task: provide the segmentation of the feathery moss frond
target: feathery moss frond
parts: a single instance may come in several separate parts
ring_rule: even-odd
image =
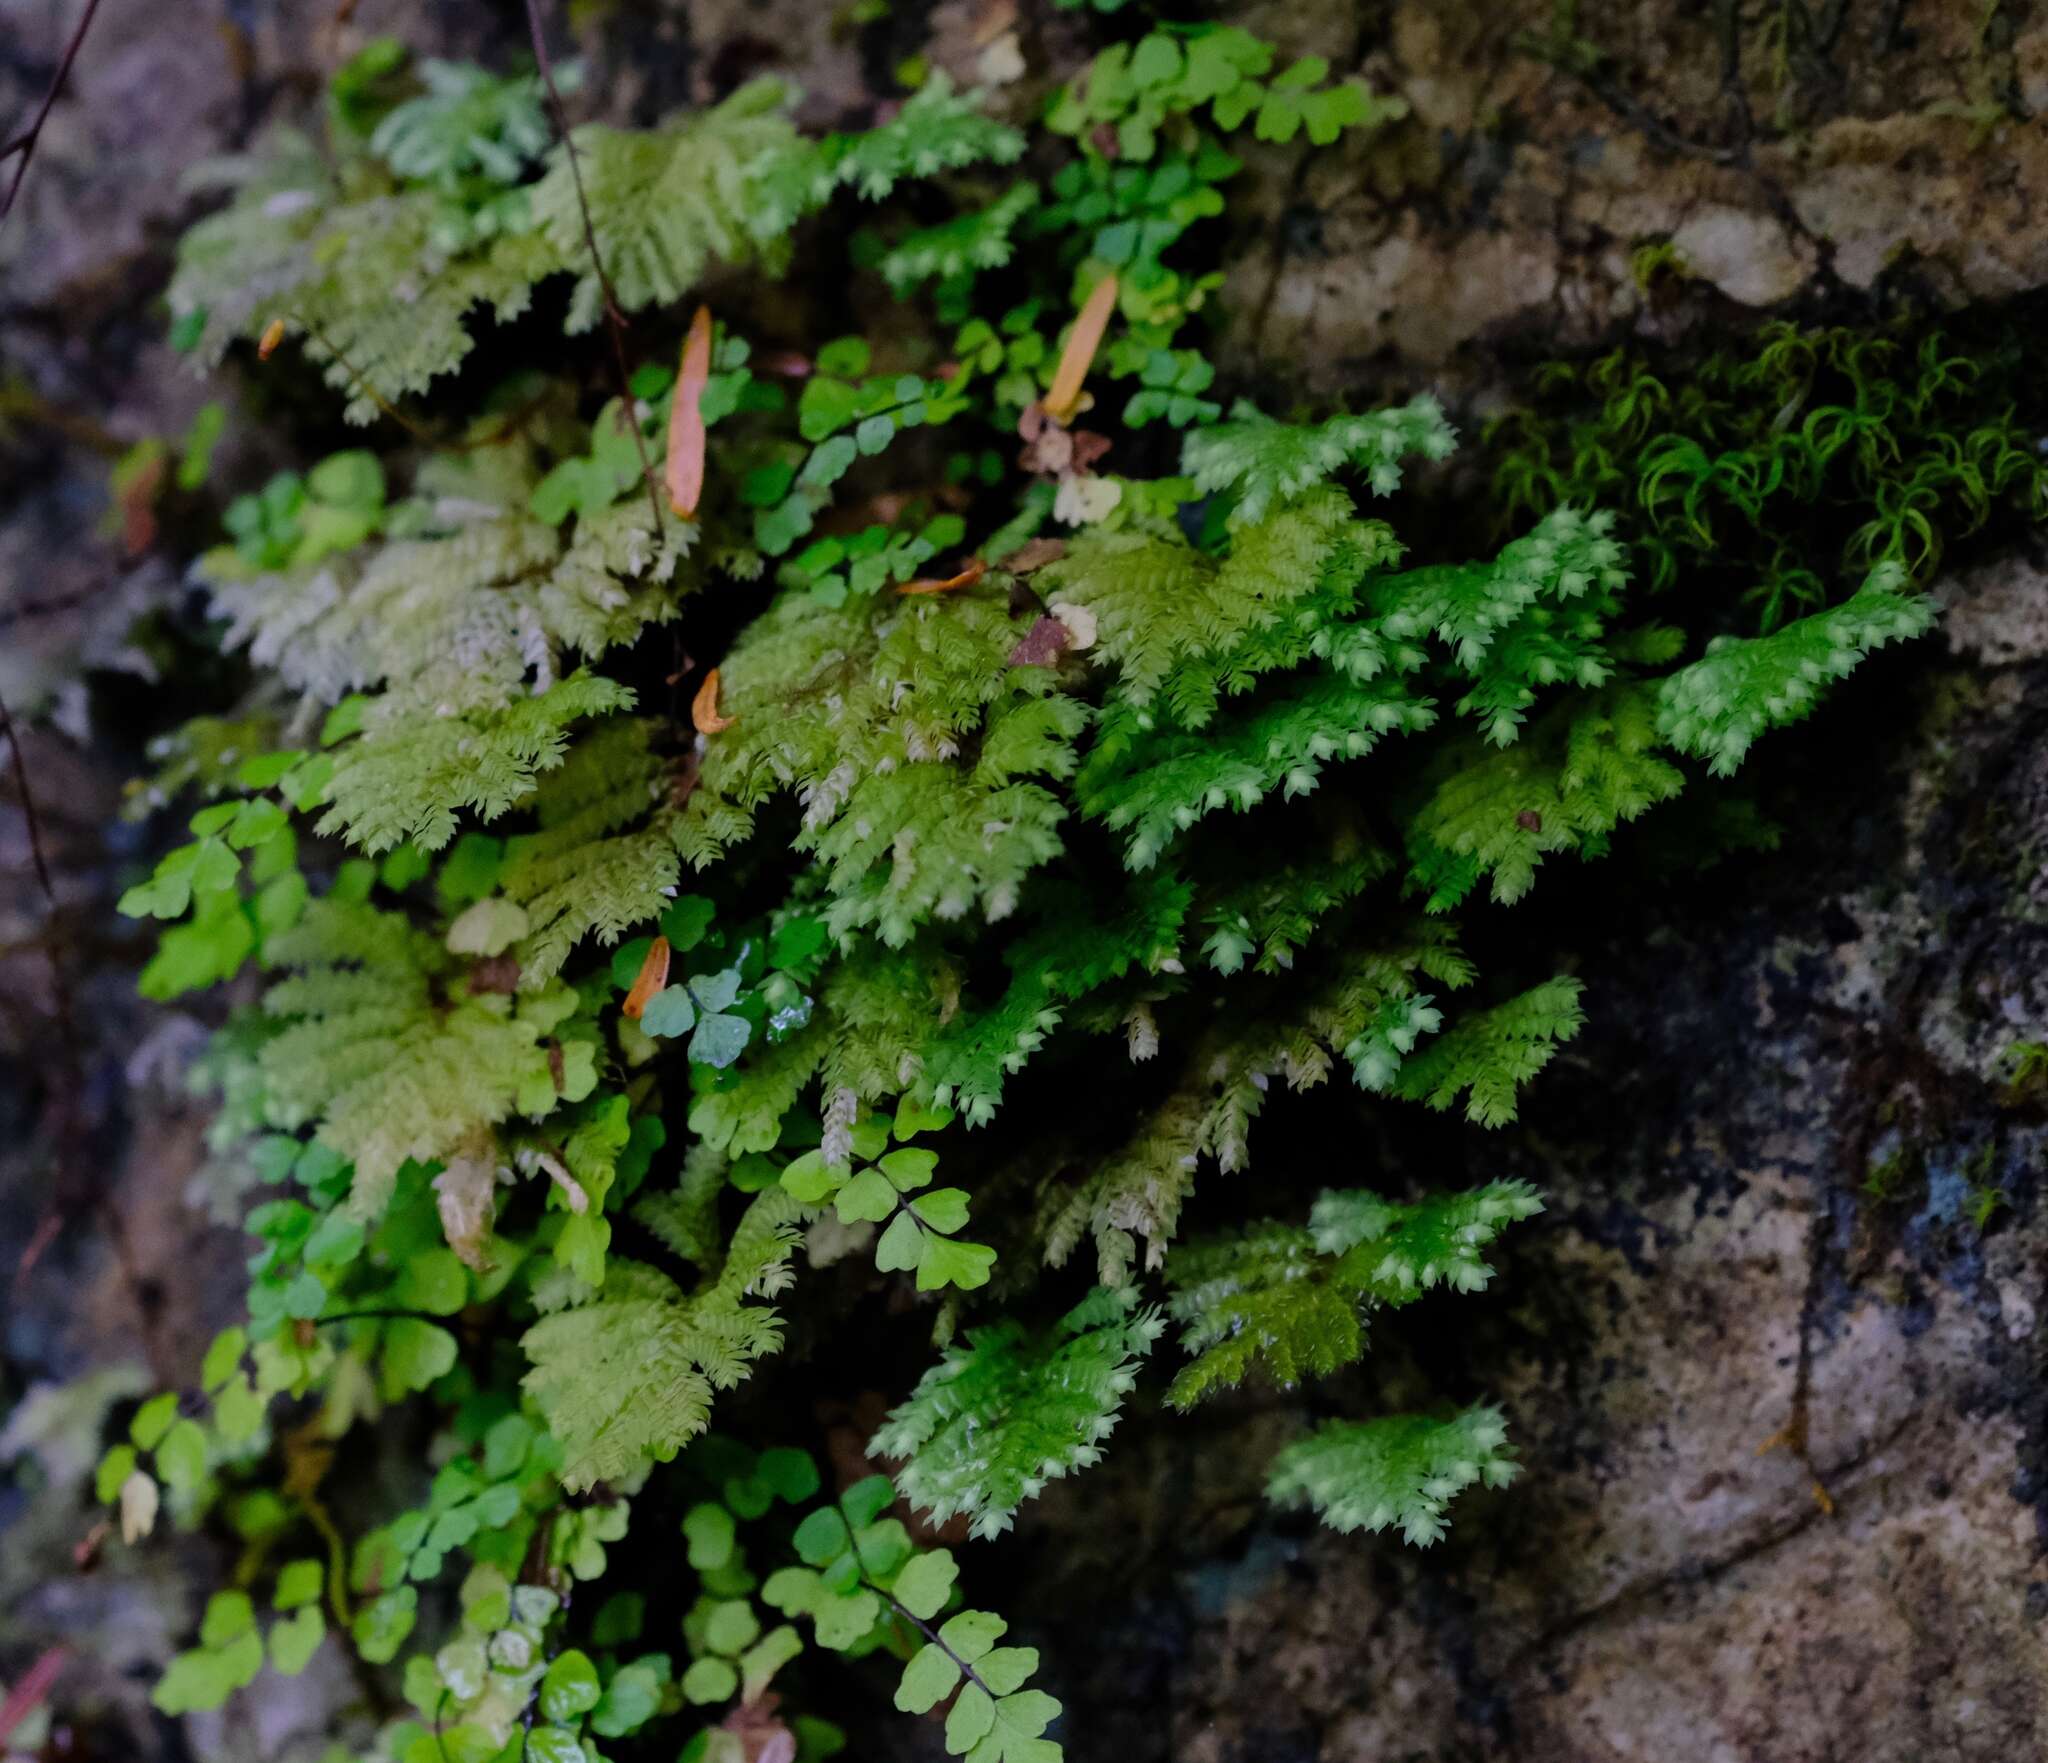
[[[894,1478],[904,1497],[938,1523],[960,1514],[970,1519],[974,1535],[991,1538],[1008,1528],[1017,1508],[1048,1483],[1095,1462],[1136,1379],[1136,1369],[1165,1327],[1157,1312],[1139,1306],[1133,1293],[1098,1289],[1042,1336],[1033,1336],[1009,1321],[970,1331],[965,1346],[951,1348],[871,1438],[870,1455],[905,1460]]]
[[[1480,1404],[1444,1421],[1420,1415],[1398,1415],[1356,1424],[1330,1423],[1279,1453],[1268,1478],[1268,1497],[1281,1505],[1310,1505],[1328,1525],[1341,1532],[1378,1531],[1397,1524],[1410,1544],[1429,1545],[1445,1534],[1444,1513],[1452,1497],[1479,1481],[1496,1488],[1508,1485],[1519,1472],[1500,1411]]]

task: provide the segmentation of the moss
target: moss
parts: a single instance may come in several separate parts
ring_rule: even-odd
[[[1545,362],[1528,373],[1515,408],[1489,426],[1498,519],[1505,531],[1562,502],[1618,509],[1626,538],[1654,586],[1718,590],[1761,630],[1839,598],[1873,564],[1894,560],[1924,586],[1962,542],[2012,531],[2048,516],[2048,467],[2035,442],[2048,417],[2048,384],[2015,319],[1966,317],[1940,323],[1813,326],[1777,321],[1695,362],[1674,351],[1628,346],[1590,360]]]
[[[2034,1040],[2019,1040],[2005,1048],[2001,1058],[2005,1071],[2003,1100],[2006,1106],[2017,1108],[2037,1106],[2048,1094],[2048,1043]]]
[[[1630,255],[1630,273],[1638,289],[1648,294],[1675,281],[1691,280],[1691,267],[1674,242],[1669,237],[1645,240]]]
[[[1917,1146],[1907,1142],[1870,1165],[1860,1187],[1861,1193],[1874,1204],[1887,1205],[1903,1198],[1918,1187],[1925,1179],[1925,1158]]]

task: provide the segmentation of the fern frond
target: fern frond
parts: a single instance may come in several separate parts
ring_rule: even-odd
[[[801,176],[815,151],[797,135],[786,114],[792,95],[781,83],[765,78],[748,83],[712,109],[655,130],[623,131],[592,123],[574,133],[584,192],[597,249],[624,309],[677,304],[693,289],[711,261],[738,264],[776,256],[778,244],[802,209],[790,193],[791,178]],[[589,257],[575,182],[564,151],[558,148],[531,194],[533,213],[557,265],[578,274],[567,321],[570,332],[590,330],[602,316],[603,290]]]
[[[1333,1275],[1334,1268],[1309,1231],[1268,1221],[1238,1233],[1178,1249],[1166,1260],[1168,1279],[1174,1290],[1169,1313],[1184,1326],[1180,1345],[1196,1358],[1176,1375],[1167,1399],[1184,1410],[1217,1390],[1237,1386],[1256,1367],[1285,1389],[1310,1376],[1325,1376],[1355,1361],[1365,1348],[1359,1289]]]
[[[247,322],[259,328],[275,318],[301,337],[309,356],[324,363],[327,384],[347,395],[344,418],[359,425],[375,421],[385,407],[426,391],[435,379],[455,371],[473,350],[472,313],[483,307],[498,324],[517,318],[530,306],[533,286],[558,266],[547,244],[533,233],[503,233],[479,248],[450,255],[436,237],[443,213],[440,197],[422,189],[332,209],[307,247],[305,277],[256,305]]]
[[[1268,1479],[1268,1497],[1280,1505],[1307,1505],[1337,1531],[1380,1530],[1397,1524],[1410,1544],[1430,1545],[1445,1534],[1444,1514],[1450,1500],[1477,1481],[1498,1489],[1512,1481],[1519,1470],[1498,1408],[1479,1404],[1446,1421],[1417,1415],[1394,1416],[1361,1423],[1330,1423],[1279,1453]]]
[[[1928,598],[1905,592],[1905,573],[1901,565],[1886,564],[1874,569],[1857,595],[1831,609],[1789,623],[1767,637],[1717,639],[1700,660],[1667,676],[1657,687],[1658,731],[1678,750],[1706,759],[1715,776],[1727,776],[1738,766],[1758,734],[1809,714],[1823,686],[1848,674],[1872,650],[1923,634],[1933,623],[1937,609]]]
[[[324,834],[338,834],[372,855],[408,840],[427,852],[440,849],[455,836],[460,810],[470,809],[487,822],[528,798],[541,774],[559,765],[567,754],[570,726],[578,720],[632,707],[633,693],[610,680],[581,670],[544,691],[500,709],[443,715],[427,711],[367,712],[363,733],[337,749],[326,809],[317,827]]]
[[[544,106],[542,81],[536,73],[501,77],[477,66],[427,58],[417,67],[427,91],[393,108],[374,129],[368,146],[403,178],[433,183],[459,193],[466,178],[481,177],[501,186],[515,185],[552,139],[553,128]],[[566,90],[573,85],[574,63],[555,70]]]
[[[355,1165],[350,1211],[366,1221],[380,1214],[403,1162],[448,1160],[518,1112],[546,1113],[560,1095],[543,1039],[575,1005],[561,987],[515,1006],[502,996],[470,994],[441,999],[437,983],[448,962],[435,944],[409,931],[403,918],[356,903],[321,900],[310,903],[296,926],[269,939],[267,958],[290,971],[264,994],[263,1009],[276,1028],[255,1056],[268,1123],[288,1131],[311,1124],[324,1144]]]
[[[1420,733],[1436,719],[1431,700],[1413,695],[1403,680],[1383,679],[1362,686],[1330,673],[1300,675],[1255,709],[1220,720],[1202,733],[1142,735],[1120,748],[1099,746],[1082,768],[1074,790],[1083,813],[1127,834],[1125,863],[1134,870],[1148,869],[1180,833],[1220,810],[1248,811],[1277,791],[1288,800],[1316,790],[1327,762],[1363,758],[1389,733]]]
[[[1412,879],[1434,913],[1455,905],[1486,878],[1495,902],[1510,903],[1526,894],[1545,855],[1569,851],[1598,856],[1615,828],[1682,791],[1685,775],[1660,753],[1653,696],[1640,686],[1617,684],[1591,696],[1573,695],[1545,714],[1520,742],[1501,750],[1451,751],[1437,767],[1441,780],[1409,820],[1407,837]]]
[[[1033,1336],[1012,1321],[970,1331],[964,1344],[951,1348],[869,1441],[870,1455],[906,1459],[894,1477],[903,1496],[938,1524],[956,1515],[968,1517],[973,1535],[991,1538],[1009,1527],[1016,1509],[1050,1482],[1096,1462],[1136,1377],[1136,1368],[1164,1329],[1164,1321],[1127,1291],[1097,1290],[1046,1333]]]
[[[562,1483],[574,1491],[631,1473],[649,1460],[665,1461],[706,1426],[714,1392],[742,1382],[755,1360],[781,1347],[781,1323],[772,1307],[745,1300],[774,1293],[796,1240],[796,1203],[777,1188],[758,1195],[735,1229],[719,1273],[688,1298],[667,1277],[644,1265],[613,1258],[601,1289],[537,1322],[522,1339],[531,1367],[522,1385],[539,1405],[565,1454]]]
[[[1573,1039],[1585,1021],[1579,981],[1558,977],[1501,1004],[1458,1022],[1404,1064],[1394,1082],[1395,1093],[1442,1111],[1466,1094],[1465,1116],[1475,1124],[1492,1127],[1514,1120],[1518,1089],[1547,1065],[1561,1042]]]
[[[986,207],[907,235],[882,258],[881,271],[899,298],[906,296],[921,282],[931,279],[949,280],[1009,263],[1013,249],[1013,233],[1020,219],[1038,202],[1039,193],[1036,185],[1024,180]]]
[[[695,528],[671,522],[666,542],[656,539],[645,498],[630,499],[577,522],[565,545],[558,529],[528,517],[524,506],[531,470],[510,478],[511,505],[493,508],[464,499],[462,517],[436,536],[366,546],[283,572],[244,575],[217,568],[206,579],[215,610],[230,619],[225,640],[318,701],[332,703],[348,692],[382,687],[391,705],[443,712],[497,707],[553,682],[564,651],[593,659],[674,615],[685,584],[675,580]]]
[[[672,1282],[654,1270],[613,1257],[603,1291],[591,1301],[544,1317],[525,1333],[522,1344],[532,1366],[522,1381],[564,1449],[563,1485],[576,1489],[635,1470],[649,1457],[664,1461],[707,1424],[713,1393],[712,1368],[731,1372],[734,1358],[728,1345],[694,1329],[692,1311]]]
[[[1342,1257],[1365,1245],[1373,1252],[1363,1260],[1367,1276],[1376,1291],[1391,1300],[1447,1283],[1463,1293],[1483,1289],[1493,1273],[1480,1254],[1511,1224],[1543,1211],[1542,1199],[1527,1181],[1503,1180],[1463,1193],[1434,1193],[1412,1203],[1391,1203],[1363,1190],[1323,1193],[1310,1211],[1309,1231],[1319,1254]]]
[[[1012,164],[1023,154],[1023,135],[983,113],[977,93],[955,91],[947,74],[935,70],[890,119],[863,133],[830,135],[819,143],[814,161],[806,169],[810,204],[822,203],[836,188],[851,187],[866,200],[880,200],[903,181],[984,162],[1002,165]]]
[[[540,830],[508,840],[500,883],[506,897],[525,909],[530,929],[518,947],[522,986],[531,988],[553,977],[579,942],[592,935],[605,945],[661,914],[677,882],[680,871],[663,799],[665,768],[648,750],[649,724],[621,717],[583,736],[560,768],[541,779],[532,800]]]
[[[1364,1350],[1364,1313],[1377,1306],[1403,1304],[1439,1284],[1470,1292],[1484,1288],[1493,1272],[1480,1255],[1510,1224],[1543,1209],[1534,1189],[1522,1181],[1504,1181],[1464,1193],[1435,1193],[1409,1203],[1390,1202],[1364,1189],[1321,1194],[1304,1229],[1271,1221],[1176,1249],[1167,1261],[1172,1317],[1183,1325],[1182,1346],[1195,1357],[1176,1377],[1168,1398],[1183,1409],[1257,1371],[1284,1389],[1309,1376],[1325,1376],[1356,1360]]]
[[[1300,426],[1275,421],[1242,399],[1233,407],[1231,420],[1189,432],[1183,444],[1182,468],[1206,494],[1233,490],[1238,498],[1233,523],[1256,524],[1273,505],[1300,495],[1344,468],[1364,471],[1373,494],[1389,495],[1400,486],[1402,458],[1412,455],[1441,460],[1455,450],[1456,435],[1434,399],[1420,395],[1405,406],[1361,415],[1340,415],[1315,425]]]

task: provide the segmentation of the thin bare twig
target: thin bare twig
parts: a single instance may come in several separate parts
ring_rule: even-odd
[[[78,607],[97,597],[103,590],[103,584],[97,583],[87,587],[69,591],[38,601],[30,601],[9,607],[0,607],[0,630],[4,630],[17,623],[55,614]]]
[[[33,866],[42,891],[53,914],[57,909],[58,903],[43,844],[41,820],[29,780],[25,758],[15,724],[4,701],[0,698],[0,735],[4,735],[10,749],[20,802],[27,829]]]
[[[652,466],[631,390],[625,343],[625,320],[598,245],[581,175],[580,160],[546,43],[538,0],[525,0],[532,44],[570,169],[585,241],[600,285],[620,398],[637,450],[657,534],[666,540],[666,528]]]
[[[17,155],[19,160],[4,199],[0,201],[0,224],[10,214],[39,140],[42,129],[69,74],[98,8],[100,0],[87,0],[82,14],[64,50],[50,85],[35,116],[27,128],[0,149],[0,162]]]
[[[137,1312],[144,1350],[159,1381],[167,1379],[168,1369],[152,1300],[121,1215],[106,1191],[103,1179],[86,1160],[80,1102],[84,1086],[85,1056],[72,996],[70,977],[60,952],[61,937],[55,932],[60,908],[43,840],[42,817],[33,792],[17,727],[4,700],[0,700],[0,734],[8,743],[35,874],[49,909],[54,931],[45,945],[58,1032],[58,1050],[50,1111],[54,1116],[58,1179],[44,1213],[14,1272],[14,1287],[17,1293],[46,1249],[56,1240],[74,1209],[95,1211]]]

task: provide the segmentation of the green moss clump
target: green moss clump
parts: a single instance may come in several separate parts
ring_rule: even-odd
[[[1505,531],[1563,503],[1611,508],[1652,587],[1719,591],[1744,605],[1763,631],[1834,600],[1875,563],[1895,562],[1923,586],[1961,540],[2048,515],[2048,462],[2038,443],[2048,412],[2048,384],[2016,321],[1918,323],[1911,321],[1813,327],[1773,320],[1748,339],[1689,364],[1675,353],[1627,346],[1590,360],[1545,362],[1528,375],[1525,403],[1491,424],[1485,440],[1494,453],[1495,516]]]

